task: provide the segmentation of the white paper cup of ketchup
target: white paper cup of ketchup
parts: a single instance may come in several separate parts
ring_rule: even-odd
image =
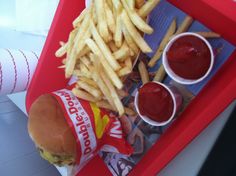
[[[146,122],[151,125],[156,126],[163,126],[171,122],[181,107],[182,103],[182,96],[177,90],[174,86],[167,86],[159,82],[149,82],[140,87],[140,89],[136,92],[134,103],[135,103],[135,107],[140,117]]]
[[[195,84],[201,81],[207,77],[211,71],[214,63],[214,56],[212,48],[208,41],[203,37],[195,33],[187,32],[186,33],[182,33],[172,38],[166,46],[163,52],[163,60],[162,62],[165,70],[170,77],[175,81],[181,84]]]

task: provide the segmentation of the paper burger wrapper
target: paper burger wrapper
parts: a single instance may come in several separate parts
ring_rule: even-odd
[[[28,87],[34,73],[36,66],[38,62],[38,56],[35,52],[31,51],[26,51],[18,49],[19,50],[11,49],[0,49],[0,95],[9,94],[26,90]]]

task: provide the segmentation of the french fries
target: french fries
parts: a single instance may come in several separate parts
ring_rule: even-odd
[[[176,27],[176,19],[174,19],[170,25],[165,35],[160,44],[158,49],[157,50],[155,54],[151,59],[148,64],[149,67],[153,67],[160,58],[163,51],[171,36],[175,33]]]
[[[132,109],[127,107],[126,107],[125,108],[125,114],[127,114],[129,116],[134,116],[138,114]]]
[[[132,51],[136,54],[140,53],[139,52],[139,49],[137,45],[136,44],[127,30],[125,26],[124,27],[123,25],[122,30],[125,40]]]
[[[66,47],[66,51],[67,57],[66,55],[66,60],[68,60],[70,55],[71,55],[71,53],[73,46],[73,42],[78,31],[79,30],[75,29],[69,34],[69,38],[67,44],[68,42],[68,46]],[[63,63],[66,64],[66,63],[67,62]],[[68,67],[68,66],[69,65],[65,66]],[[65,75],[66,77],[66,72]]]
[[[66,43],[62,41],[60,41],[59,44],[60,46],[64,46]]]
[[[220,34],[213,32],[194,32],[196,33],[202,36],[202,37],[209,38],[219,38],[220,36]]]
[[[92,102],[97,102],[97,99],[90,94],[86,92],[88,91],[84,91],[76,88],[73,88],[72,91],[73,94],[79,98]]]
[[[112,0],[106,0],[106,2],[111,10],[113,9],[113,5]]]
[[[135,0],[135,6],[139,9],[144,5],[145,1],[146,0]]]
[[[84,9],[81,13],[72,23],[74,28],[69,35],[68,41],[64,43],[60,42],[60,47],[55,53],[55,57],[63,57],[62,64],[59,68],[65,69],[65,77],[68,78],[72,76],[76,77],[77,81],[72,91],[79,98],[96,103],[97,106],[118,112],[121,117],[124,114],[135,115],[136,113],[132,109],[125,107],[122,103],[121,99],[129,95],[122,89],[126,76],[131,73],[140,51],[147,53],[152,51],[149,46],[143,38],[144,33],[150,34],[154,31],[146,22],[145,18],[138,13],[142,9],[146,16],[155,7],[151,7],[154,3],[145,2],[145,0],[93,0],[88,8]],[[141,66],[142,73],[144,68]],[[146,75],[146,80],[149,80]]]
[[[118,71],[118,76],[122,77],[127,75],[131,73],[132,70],[128,67],[124,67]]]
[[[147,69],[145,65],[141,60],[138,66],[138,68],[141,78],[143,84],[144,84],[148,82],[149,82],[149,75]]]
[[[121,22],[121,15],[119,14],[117,14],[116,23],[116,27],[114,36],[114,40],[117,47],[121,47],[122,43],[122,32],[121,25],[122,27]]]
[[[113,107],[112,109],[112,107],[107,101],[103,100],[101,101],[96,102],[96,104],[98,107],[107,109],[113,111],[115,111]],[[135,111],[130,108],[126,107],[124,107],[125,114],[127,114],[129,116],[136,116],[137,114]]]
[[[155,77],[154,75],[153,81],[162,82],[166,74],[165,69],[164,71],[164,67],[161,63],[161,65],[156,72]]]
[[[91,33],[88,29],[88,31],[86,31],[82,38],[81,39],[81,40],[78,44],[76,48],[75,46],[76,56],[77,54],[76,58],[76,60],[78,56],[79,58],[83,55],[80,53],[84,53],[82,52],[84,48],[85,50],[85,41],[88,37],[89,39],[91,35]]]
[[[73,49],[76,50],[78,53],[78,49],[77,46],[81,43],[82,39],[83,37],[84,39],[84,34],[87,33],[88,33],[88,32],[87,28],[88,29],[90,24],[91,10],[89,7],[87,14],[84,19],[77,33],[73,42],[74,42],[74,47],[71,49],[75,48]]]
[[[117,90],[117,94],[120,95],[118,96],[122,98],[128,96],[129,95],[127,91],[126,93],[125,91],[121,89],[117,89],[116,92]]]
[[[135,27],[134,25],[129,18],[126,12],[124,10],[121,15],[122,19],[123,22],[127,30],[131,36],[132,38],[142,51],[142,52],[147,53],[152,52],[152,50],[145,41],[141,35]]]
[[[89,70],[84,64],[80,63],[79,66],[80,71],[84,74],[85,77],[90,78],[91,78],[91,74]],[[75,71],[76,71],[76,70],[75,69]]]
[[[97,26],[98,20],[95,4],[94,6],[94,2],[91,3],[92,9],[92,19]]]
[[[193,21],[193,18],[190,16],[186,16],[185,18],[179,27],[175,34],[176,35],[177,35],[186,31],[191,25]]]
[[[97,101],[96,104],[98,107],[106,109],[113,111],[117,111],[109,104],[110,103],[104,100],[101,101]]]
[[[116,12],[116,16],[117,15],[121,13],[123,8],[122,5],[119,0],[112,0],[112,2]]]
[[[65,65],[61,65],[61,66],[56,67],[60,69],[65,69]]]
[[[160,0],[150,0],[146,1],[146,3],[138,10],[138,14],[139,14],[141,18],[143,18],[147,17],[150,12],[159,4]],[[138,0],[140,1],[142,0]]]
[[[135,10],[130,8],[126,1],[127,0],[121,0],[122,3],[129,17],[135,26],[141,31],[145,33],[150,34],[153,32],[153,29],[138,15]]]
[[[87,57],[86,56],[82,56],[84,57],[81,57],[80,61],[81,59],[81,63],[83,63],[88,69],[90,67],[91,63]]]
[[[135,0],[126,0],[127,4],[128,4],[129,8],[133,10],[135,7],[135,2],[136,4]]]
[[[100,71],[101,77],[102,79],[107,86],[109,90],[115,106],[120,115],[124,114],[124,108],[120,99],[119,98],[119,97],[114,87],[109,79],[103,70]]]
[[[85,37],[89,37],[90,33],[87,29],[89,27],[90,15],[90,8],[87,16],[85,16],[84,20],[81,25],[80,28],[80,29],[76,35],[74,40],[74,44],[72,48],[71,47],[71,52],[69,56],[68,54],[68,62],[65,64],[67,65],[65,69],[65,74],[66,78],[67,78],[71,77],[74,69],[77,57],[77,56],[81,50],[82,50],[85,45],[84,40],[87,38]]]
[[[125,42],[120,49],[113,53],[113,57],[114,56],[116,60],[124,59],[128,57],[129,57],[130,53],[130,50],[126,44]]]
[[[88,10],[89,9],[84,9],[81,13],[72,23],[74,28],[79,26],[79,25],[84,18]]]
[[[63,45],[56,51],[55,56],[57,57],[61,57],[66,54],[67,49],[68,45],[68,43],[67,43]]]
[[[95,87],[93,88],[98,88],[98,86],[95,81],[94,81],[91,79],[84,77],[79,77],[79,80],[88,84],[91,86]]]
[[[118,49],[115,44],[114,41],[110,41],[108,44],[108,45],[112,52],[115,52],[118,50]],[[114,54],[115,53],[113,53],[113,54]]]
[[[106,17],[107,24],[109,29],[112,33],[113,34],[114,34],[116,29],[115,24],[116,26],[114,18],[112,11],[106,2],[104,5],[105,9]]]
[[[98,21],[98,30],[101,36],[105,42],[108,42],[110,39],[108,28],[106,17],[106,12],[104,11],[105,7],[104,0],[98,0],[94,1],[95,3],[95,7],[97,15]]]
[[[98,85],[100,89],[103,93],[103,94],[108,101],[110,105],[111,105],[113,109],[116,109],[114,104],[113,99],[111,95],[109,90],[104,82],[101,77],[99,73],[101,70],[100,63],[97,61],[94,62],[97,63],[92,71],[93,72],[92,76],[95,82],[97,82]]]
[[[96,44],[92,39],[87,39],[86,42],[87,46],[88,45],[95,55],[97,55],[101,61],[102,64],[105,70],[110,77],[110,78],[115,86],[119,89],[120,89],[124,86],[123,85],[117,74],[116,74],[110,66],[108,62],[105,59],[103,55]]]
[[[110,64],[113,69],[113,70],[117,70],[120,69],[120,65],[119,64],[113,56],[109,48],[106,44],[102,39],[99,34],[93,22],[92,21],[90,26],[92,34],[92,35],[97,44],[105,57],[105,58],[109,64]]]
[[[130,57],[127,57],[125,61],[124,62],[126,67],[128,67],[132,72],[132,66],[133,68],[132,63],[132,61]]]
[[[101,99],[101,92],[94,87],[90,85],[85,82],[81,81],[77,81],[77,85],[82,89],[86,90],[86,91],[90,92],[91,96],[92,95],[97,99]]]
[[[90,52],[90,50],[86,45],[82,50],[79,55],[76,56],[79,57],[77,56],[82,57],[84,56]]]

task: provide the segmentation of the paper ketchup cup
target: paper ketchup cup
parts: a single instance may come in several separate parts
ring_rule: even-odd
[[[187,85],[191,84],[195,84],[201,81],[207,77],[211,71],[214,63],[214,57],[213,50],[210,44],[205,38],[198,34],[189,32],[185,32],[175,36],[169,42],[166,46],[163,52],[162,62],[165,70],[170,77],[175,81],[181,84],[185,84]],[[181,49],[181,44],[184,45]]]
[[[147,123],[154,126],[163,126],[167,124],[172,121],[176,114],[180,109],[182,104],[182,96],[174,86],[166,86],[165,84],[158,82],[150,82],[145,84],[136,92],[134,101],[136,110],[141,118]]]

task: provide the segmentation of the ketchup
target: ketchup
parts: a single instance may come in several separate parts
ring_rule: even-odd
[[[210,66],[211,60],[211,55],[210,50],[204,41],[203,42],[200,38],[193,36],[185,36],[178,38],[172,45],[167,53],[167,59],[170,67],[176,75],[186,79],[198,79],[205,75]]]
[[[160,122],[167,121],[171,116],[173,112],[174,104],[171,96],[168,90],[164,87],[156,83],[152,82],[145,84],[144,86],[139,89],[138,100],[138,105],[141,116],[142,115],[146,116],[151,119],[155,121]]]

